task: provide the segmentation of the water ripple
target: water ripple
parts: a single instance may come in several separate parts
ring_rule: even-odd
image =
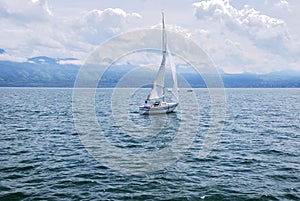
[[[162,170],[144,175],[124,175],[107,167],[93,158],[82,145],[74,126],[71,107],[72,89],[44,89],[0,88],[0,200],[299,200],[300,184],[299,148],[300,136],[300,106],[297,101],[300,96],[300,89],[227,89],[227,113],[225,121],[217,122],[225,125],[222,135],[213,151],[206,158],[199,158],[198,155],[204,141],[204,134],[211,127],[210,104],[209,95],[206,89],[193,90],[199,100],[201,116],[195,141],[182,157],[177,160],[174,164]],[[177,130],[169,128],[154,136],[148,136],[144,138],[135,138],[125,134],[111,118],[109,110],[103,111],[96,107],[98,118],[107,126],[102,129],[112,131],[107,136],[116,146],[138,152],[146,153],[169,146],[174,139]],[[136,121],[140,125],[146,125],[148,120],[143,118],[134,110],[129,115],[132,121]],[[101,89],[96,99],[109,101],[110,89]],[[175,125],[181,113],[177,113],[168,120],[167,125]],[[188,119],[182,119],[182,122],[188,123]]]

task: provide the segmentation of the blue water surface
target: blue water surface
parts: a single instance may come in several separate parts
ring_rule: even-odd
[[[184,154],[168,167],[145,174],[125,174],[108,166],[95,158],[88,152],[75,129],[72,111],[72,89],[28,88],[0,88],[0,200],[300,200],[300,89],[226,89],[226,116],[223,123],[224,128],[218,141],[208,156],[199,159],[198,154],[203,144],[203,134],[211,127],[209,114],[210,108],[209,92],[205,89],[196,89],[183,95],[195,94],[199,102],[199,113],[198,132],[192,144]],[[161,149],[170,145],[178,129],[174,129],[182,121],[179,107],[177,113],[170,114],[167,118],[164,128],[159,134],[141,139],[133,138],[120,132],[117,136],[118,127],[112,116],[111,107],[104,107],[103,104],[110,103],[112,89],[97,89],[95,109],[99,121],[103,130],[114,145],[124,149],[130,149],[140,152]],[[147,126],[147,118],[138,114],[137,105],[143,102],[140,98],[145,96],[149,90],[141,90],[141,95],[132,96],[133,100],[127,108],[130,119],[138,124]]]

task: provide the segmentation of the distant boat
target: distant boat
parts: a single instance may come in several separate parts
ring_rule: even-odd
[[[193,89],[187,89],[187,92],[193,92]]]
[[[178,105],[178,87],[177,83],[176,66],[171,63],[171,67],[173,82],[173,86],[171,90],[167,90],[171,92],[173,101],[176,101],[174,102],[166,102],[165,99],[165,88],[164,84],[165,74],[165,66],[167,54],[167,50],[166,35],[164,20],[164,13],[162,13],[162,45],[163,43],[162,52],[162,59],[161,64],[156,76],[154,83],[150,92],[145,101],[145,104],[139,107],[140,114],[155,114],[168,113],[173,112]],[[154,103],[149,103],[154,99]]]

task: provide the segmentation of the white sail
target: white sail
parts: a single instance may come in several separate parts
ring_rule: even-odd
[[[170,52],[169,54],[169,58],[171,69],[172,75],[173,85],[171,93],[172,93],[172,99],[177,102],[179,101],[178,98],[179,97],[178,94],[178,87],[177,80],[176,67],[172,56]]]
[[[147,98],[147,100],[162,98],[164,97],[164,85],[165,71],[166,53],[166,37],[164,21],[164,16],[162,12],[162,25],[163,31],[162,42],[163,46],[162,51],[162,55],[163,55],[160,67],[155,79],[152,89],[150,93]]]
[[[151,91],[147,98],[147,100],[157,99],[159,98],[163,98],[164,96],[164,87],[165,69],[165,63],[166,57],[165,59],[165,54],[164,54],[159,70],[157,74]]]
[[[157,114],[168,113],[173,112],[178,105],[178,90],[177,81],[176,70],[172,56],[169,52],[168,56],[169,58],[168,60],[170,64],[172,73],[173,85],[171,92],[172,92],[172,98],[174,102],[165,102],[164,97],[164,89],[165,69],[167,53],[166,36],[164,21],[164,15],[162,12],[162,18],[163,34],[162,39],[163,43],[162,52],[162,59],[160,67],[157,74],[151,91],[146,100],[144,105],[139,106],[140,113],[143,114]],[[163,101],[156,101],[152,104],[148,104],[148,100],[157,99],[161,99],[159,98],[163,98]]]

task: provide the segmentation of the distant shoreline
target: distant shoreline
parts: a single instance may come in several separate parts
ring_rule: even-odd
[[[79,72],[79,66],[73,65],[61,65],[49,59],[48,63],[44,64],[35,64],[27,62],[23,63],[19,63],[6,61],[0,61],[0,87],[44,87],[73,88]],[[258,74],[248,73],[234,74],[222,73],[215,75],[201,75],[195,72],[184,70],[178,71],[178,83],[179,87],[206,88],[206,82],[210,80],[210,86],[214,85],[214,79],[222,79],[224,88],[300,88],[300,71],[288,71],[274,72],[266,74]],[[144,88],[151,87],[156,72],[152,71],[142,70],[133,75],[129,73],[132,70],[133,66],[129,65],[125,66],[113,66],[103,74],[99,83],[98,84],[98,88],[113,88],[118,85],[121,80],[124,87],[128,88],[133,87],[140,87]],[[81,86],[91,86],[88,81],[95,78],[88,75],[85,81]],[[168,77],[165,81],[168,82],[172,78]],[[126,77],[126,83],[124,83],[124,77]],[[219,87],[216,84],[215,87]]]
[[[76,88],[74,87],[67,87],[61,86],[63,87],[51,86],[12,86],[0,86],[0,90],[2,88],[19,88],[38,89],[74,89]],[[225,88],[219,87],[210,87],[209,89],[300,89],[300,87],[223,87]],[[185,88],[187,87],[180,88],[179,86],[179,89],[186,89],[184,90],[191,89],[208,89],[207,87],[199,87]],[[95,89],[114,89],[117,87],[98,87]],[[95,88],[89,87],[77,87],[76,89],[93,89]],[[134,89],[139,87],[120,87],[118,88],[130,89],[134,88]],[[149,87],[141,87],[144,89],[152,89]]]

